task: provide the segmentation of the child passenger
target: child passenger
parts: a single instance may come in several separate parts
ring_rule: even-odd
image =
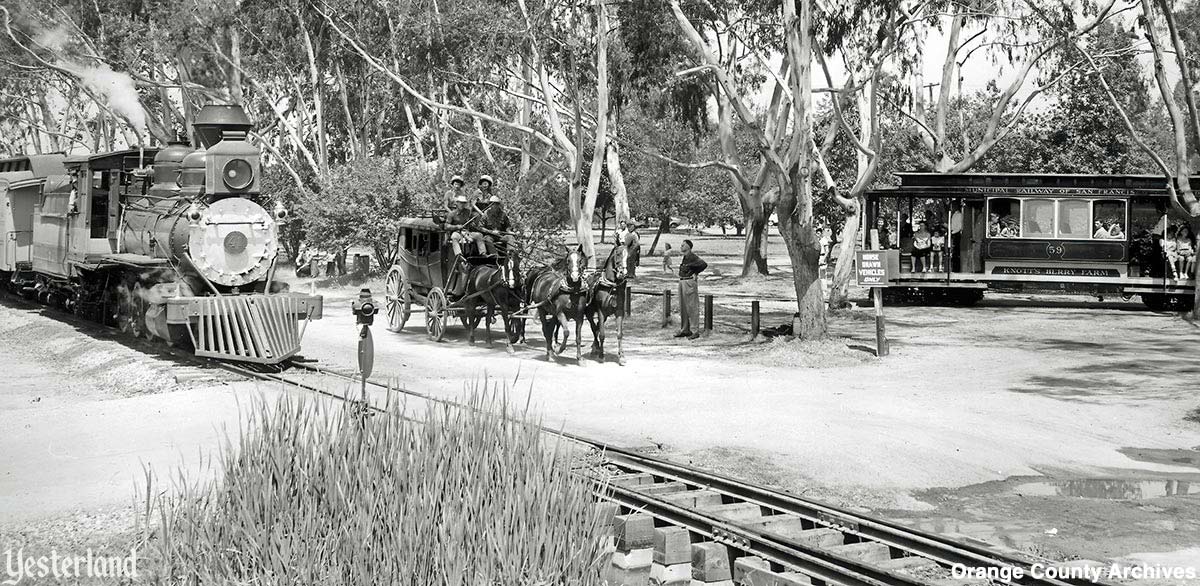
[[[931,259],[930,264],[935,267],[934,271],[941,272],[945,271],[944,258],[944,251],[946,244],[945,230],[939,226],[933,232],[932,240]]]
[[[674,255],[674,251],[670,243],[665,243],[662,261],[662,267],[664,272],[669,272],[673,271],[672,259]]]
[[[1166,257],[1168,267],[1173,279],[1179,279],[1179,274],[1177,270],[1177,265],[1179,260],[1177,234],[1177,226],[1171,225],[1166,228],[1164,237],[1161,242],[1162,242],[1163,251]]]
[[[1194,237],[1189,226],[1185,224],[1179,227],[1176,240],[1176,252],[1177,258],[1176,262],[1177,272],[1176,278],[1185,279],[1194,274],[1197,250]]]

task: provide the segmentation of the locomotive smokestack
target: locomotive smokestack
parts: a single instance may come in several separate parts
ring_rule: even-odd
[[[202,148],[208,149],[222,140],[223,135],[227,132],[238,132],[244,136],[254,126],[240,105],[222,105],[210,104],[204,106],[197,114],[192,124],[196,138]]]

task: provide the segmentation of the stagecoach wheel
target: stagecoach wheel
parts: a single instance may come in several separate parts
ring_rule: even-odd
[[[412,291],[411,286],[400,267],[392,267],[388,272],[385,283],[385,290],[388,327],[388,331],[400,332],[411,314]]]
[[[444,291],[438,287],[434,287],[429,293],[425,302],[425,317],[427,334],[433,341],[439,342],[443,339],[448,315],[448,304]]]

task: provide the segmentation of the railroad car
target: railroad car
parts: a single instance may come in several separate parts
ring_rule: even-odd
[[[866,196],[866,249],[900,249],[900,271],[892,284],[897,291],[970,303],[982,298],[985,291],[1059,292],[1130,297],[1137,294],[1150,309],[1183,308],[1190,306],[1196,284],[1192,275],[1174,275],[1160,244],[1167,225],[1184,223],[1170,211],[1166,179],[1158,175],[966,174],[898,173],[900,185],[869,191]],[[931,231],[939,228],[945,231],[944,263],[925,273],[912,270],[911,221],[923,220]],[[1200,191],[1200,178],[1192,178],[1192,188]]]
[[[129,334],[189,347],[199,356],[268,364],[280,362],[298,353],[306,322],[322,317],[322,297],[289,292],[287,285],[274,280],[279,225],[289,214],[280,204],[269,205],[259,191],[260,151],[246,140],[251,123],[240,106],[208,105],[199,111],[191,127],[199,148],[193,149],[185,143],[80,156],[46,155],[0,160],[0,199],[5,203],[0,225],[5,234],[0,274],[13,290],[96,321],[114,325]]]

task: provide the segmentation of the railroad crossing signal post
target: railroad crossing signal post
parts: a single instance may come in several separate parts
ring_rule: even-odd
[[[366,383],[373,369],[373,341],[370,330],[375,315],[378,311],[378,303],[372,298],[370,288],[362,288],[358,298],[352,305],[352,311],[356,318],[356,325],[360,326],[358,349],[358,363],[362,379],[361,398],[364,408],[366,404]]]
[[[856,271],[858,286],[872,288],[872,296],[875,314],[876,328],[877,357],[887,356],[889,352],[883,308],[883,289],[889,286],[899,271],[899,250],[861,250],[856,252]]]

